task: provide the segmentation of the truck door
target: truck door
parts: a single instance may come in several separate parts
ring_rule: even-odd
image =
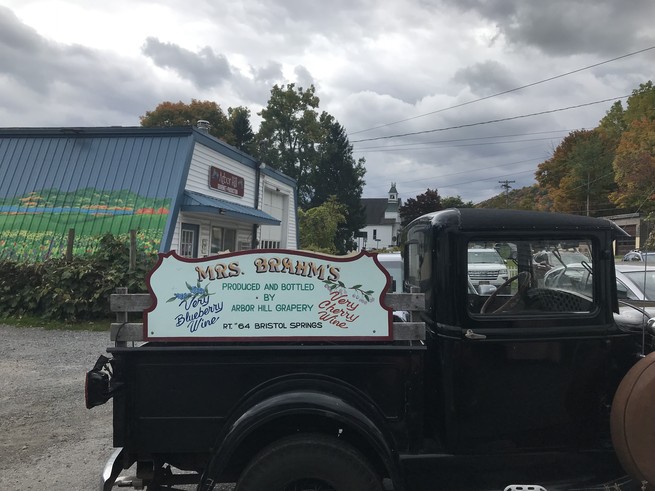
[[[588,237],[562,236],[547,240],[510,237],[479,237],[468,241],[467,248],[475,251],[475,265],[465,265],[474,274],[475,280],[460,281],[459,290],[466,298],[466,302],[458,302],[462,309],[461,326],[437,324],[438,341],[441,345],[444,395],[447,401],[445,430],[449,444],[461,453],[496,452],[595,447],[599,439],[608,436],[604,423],[611,400],[608,396],[612,348],[608,341],[608,302],[601,302],[609,294],[601,281],[608,266],[600,262],[600,242]],[[546,264],[536,261],[547,252],[555,264]],[[495,251],[505,264],[495,264],[495,257],[490,251]],[[483,254],[489,257],[489,265],[480,263]],[[499,280],[505,274],[508,280]]]

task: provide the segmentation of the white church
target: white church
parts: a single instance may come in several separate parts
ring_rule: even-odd
[[[357,233],[357,244],[358,250],[364,249],[369,250],[384,249],[393,247],[397,245],[399,240],[400,226],[401,221],[399,211],[401,205],[401,201],[398,195],[395,183],[391,183],[387,198],[362,198],[361,202],[366,212],[366,226]]]

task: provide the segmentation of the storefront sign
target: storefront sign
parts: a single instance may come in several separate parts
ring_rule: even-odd
[[[210,172],[209,179],[209,186],[213,189],[242,197],[244,196],[244,178],[241,177],[213,166],[211,166],[209,172]]]
[[[390,277],[377,261],[376,255],[364,251],[354,257],[337,257],[290,250],[254,250],[198,259],[183,258],[172,252],[160,255],[158,263],[147,278],[154,305],[145,313],[144,338],[150,340],[234,341],[306,339],[326,340],[347,339],[353,340],[390,339],[392,311],[382,304],[383,296],[390,283]]]

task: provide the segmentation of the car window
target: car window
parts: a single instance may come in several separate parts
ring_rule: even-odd
[[[623,275],[627,277],[634,285],[638,290],[637,295],[628,298],[636,300],[642,299],[643,293],[644,291],[645,293],[646,300],[651,300],[655,299],[655,271],[624,271]]]
[[[534,315],[538,313],[590,313],[595,307],[592,244],[591,240],[566,238],[545,240],[504,240],[479,238],[468,243],[469,308],[472,313],[484,316],[515,315]],[[500,243],[504,244],[504,250],[493,248]],[[496,257],[500,257],[500,261],[492,261]],[[501,252],[505,252],[505,257],[501,257]]]

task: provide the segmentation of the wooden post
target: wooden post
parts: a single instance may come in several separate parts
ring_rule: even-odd
[[[73,248],[75,236],[75,229],[71,228],[68,232],[67,246],[66,250],[66,254],[65,258],[68,262],[72,261],[73,253]]]
[[[129,271],[134,271],[136,268],[136,230],[130,230],[130,241],[129,264]]]
[[[125,324],[129,321],[128,311],[116,312],[116,317],[117,323],[121,323]],[[126,287],[116,287],[116,294],[128,294],[128,288]],[[118,338],[115,342],[115,347],[126,347],[128,342],[124,341],[119,341]]]

